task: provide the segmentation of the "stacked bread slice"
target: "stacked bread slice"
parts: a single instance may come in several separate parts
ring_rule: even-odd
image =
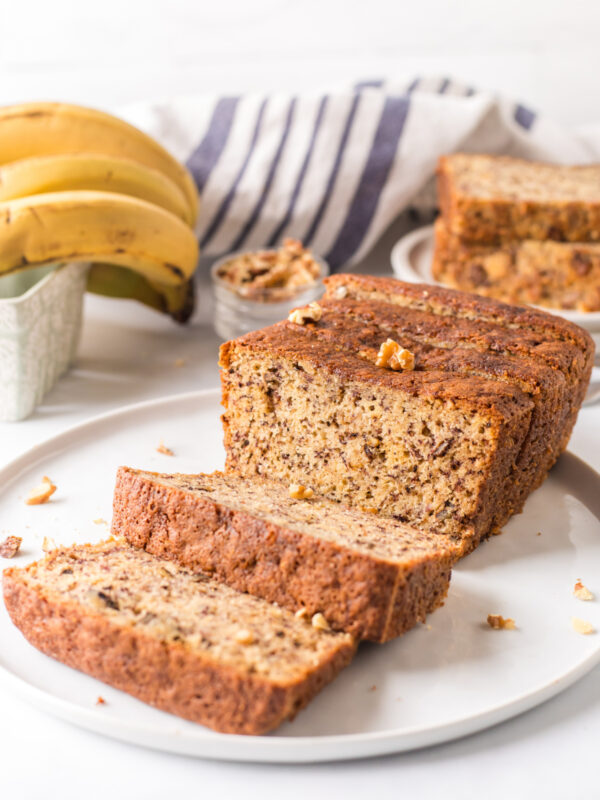
[[[567,444],[591,372],[594,343],[585,331],[557,317],[454,291],[363,276],[338,275],[328,279],[326,296],[318,307],[224,345],[221,350],[226,470],[208,475],[162,475],[121,467],[114,496],[113,533],[119,541],[61,549],[27,568],[8,570],[4,579],[5,600],[13,620],[34,645],[50,655],[168,711],[226,732],[263,733],[292,716],[349,662],[360,639],[383,643],[404,633],[444,602],[453,565],[523,506]]]
[[[441,214],[435,226],[434,278],[448,286],[515,303],[528,303],[554,308],[600,311],[600,165],[570,167],[531,162],[508,157],[481,155],[455,154],[440,158],[438,170],[438,191]]]

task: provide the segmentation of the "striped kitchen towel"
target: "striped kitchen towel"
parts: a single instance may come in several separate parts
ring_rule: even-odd
[[[277,94],[222,97],[203,96],[179,99],[162,105],[142,105],[118,110],[120,114],[162,141],[192,171],[202,197],[197,232],[204,254],[214,256],[240,249],[276,245],[284,236],[295,236],[327,259],[333,271],[361,260],[392,221],[409,206],[433,206],[432,178],[439,155],[459,150],[501,153],[565,163],[583,163],[600,159],[599,137],[562,128],[520,104],[446,79],[419,79],[403,84],[368,80],[346,91],[298,96]]]

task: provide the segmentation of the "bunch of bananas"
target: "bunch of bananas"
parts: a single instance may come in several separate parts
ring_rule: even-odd
[[[181,323],[188,319],[193,309],[194,300],[192,276],[198,261],[198,244],[193,228],[198,212],[198,194],[191,174],[156,141],[122,120],[96,110],[58,103],[36,103],[0,108],[0,275],[45,263],[68,260],[92,262],[87,289],[103,295],[133,298],[168,314]]]

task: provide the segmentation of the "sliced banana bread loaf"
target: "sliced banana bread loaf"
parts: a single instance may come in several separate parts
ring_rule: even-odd
[[[442,603],[448,590],[451,566],[461,552],[455,543],[443,534],[429,535],[392,520],[315,497],[294,499],[287,486],[258,478],[241,478],[235,474],[163,475],[121,467],[117,473],[112,532],[125,537],[131,544],[195,570],[201,569],[236,589],[250,593],[311,617],[320,611],[332,627],[372,641],[384,642],[407,631]]]
[[[527,240],[494,245],[466,242],[449,231],[443,218],[439,217],[435,225],[435,245],[432,269],[434,278],[447,286],[464,291],[470,291],[509,302],[542,305],[550,308],[575,309],[588,312],[600,310],[600,244]]]
[[[438,166],[438,196],[443,216],[450,231],[468,241],[492,243],[525,239],[591,242],[600,240],[600,165],[580,166],[562,166],[533,162],[509,157],[477,154],[455,154],[441,157]]]
[[[352,659],[356,644],[351,636],[317,628],[288,611],[251,596],[241,594],[210,579],[207,575],[177,568],[144,552],[112,541],[100,544],[61,548],[25,568],[4,570],[3,580],[4,599],[11,618],[28,640],[42,652],[159,708],[223,732],[251,734],[265,733],[294,715]]]
[[[542,480],[567,440],[591,370],[593,346],[587,333],[541,312],[530,312],[469,295],[385,279],[338,275],[329,279],[319,318],[300,324],[287,321],[223,345],[221,357],[227,468],[244,475],[269,474],[289,482],[300,482],[333,499],[360,506],[372,505],[381,513],[414,524],[438,529],[462,540],[465,550],[504,524]],[[380,366],[380,346],[390,338],[414,355],[414,369],[396,371]]]

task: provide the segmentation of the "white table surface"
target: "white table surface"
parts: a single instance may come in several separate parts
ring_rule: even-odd
[[[543,799],[598,798],[597,743],[600,739],[600,667],[596,669],[575,686],[535,710],[485,732],[455,742],[414,753],[348,763],[301,766],[248,765],[202,761],[150,751],[109,740],[58,721],[0,689],[0,797],[104,800],[108,797],[161,798],[176,791],[185,796],[261,798],[364,797],[378,794],[425,798],[482,796],[489,800],[528,797],[530,792]],[[190,327],[180,328],[152,312],[131,302],[88,297],[81,347],[76,365],[48,396],[45,403],[27,422],[0,425],[0,465],[47,437],[93,415],[143,399],[217,385],[216,353],[219,342],[210,325],[212,299],[206,286],[201,286],[199,307]],[[571,443],[571,450],[600,470],[600,405],[582,410]],[[389,246],[395,235],[389,234],[365,266],[372,271],[383,272],[387,269]],[[174,366],[176,358],[187,361],[183,367]]]
[[[423,0],[409,4],[378,0],[353,5],[341,0],[225,0],[213,3],[181,0],[104,0],[101,4],[83,0],[37,1],[5,4],[0,53],[0,104],[36,99],[61,99],[104,107],[206,91],[231,92],[344,85],[361,78],[423,74],[448,75],[507,93],[565,124],[599,123],[598,91],[600,4],[592,0],[507,0],[502,5],[478,0]],[[404,797],[427,798],[524,798],[592,800],[600,796],[596,746],[600,738],[600,671],[599,667],[571,689],[537,709],[493,729],[456,742],[414,753],[351,763],[293,767],[225,764],[165,755],[105,739],[56,720],[0,690],[0,798],[90,800],[184,797],[241,798]],[[209,321],[210,301],[204,296],[192,327],[183,329],[132,303],[89,298],[77,366],[59,383],[33,417],[24,423],[0,426],[0,466],[39,441],[93,415],[135,401],[217,384],[216,341]],[[581,411],[570,449],[600,470],[600,405]],[[387,265],[390,238],[368,265],[377,270]],[[184,367],[174,367],[177,358],[187,359]]]

